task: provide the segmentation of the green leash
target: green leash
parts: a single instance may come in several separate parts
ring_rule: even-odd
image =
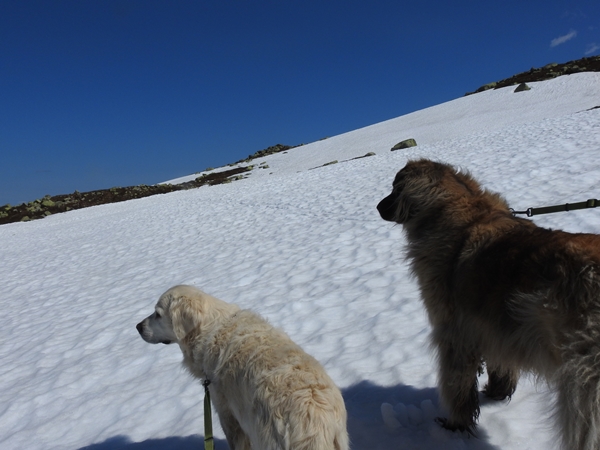
[[[524,211],[518,211],[512,210],[512,214],[525,214],[529,217],[535,215],[552,213],[583,209],[600,207],[600,200],[594,199],[590,199],[584,202],[551,206],[535,208],[529,208]]]
[[[208,387],[210,383],[210,380],[204,380],[203,385],[205,389],[204,408],[204,426],[205,430],[204,443],[204,450],[214,450],[214,441],[212,427],[212,419],[211,410],[210,395]]]

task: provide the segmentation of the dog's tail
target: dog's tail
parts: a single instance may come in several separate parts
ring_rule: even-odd
[[[313,449],[349,450],[349,439],[348,434],[345,428],[343,429],[339,428],[341,429],[331,430],[335,433],[332,437],[328,431],[319,435],[315,436],[313,441],[308,448]]]
[[[310,450],[316,449],[331,450],[348,450],[350,446],[349,438],[346,426],[346,418],[344,413],[343,418],[335,412],[334,414],[328,414],[328,417],[320,417],[320,423],[314,425],[313,431],[319,430],[312,435],[310,439],[305,442],[299,448]]]
[[[328,423],[326,417],[322,423],[315,424],[307,423],[303,424],[292,431],[287,423],[286,430],[283,434],[285,443],[278,448],[291,448],[299,450],[348,450],[350,445],[347,431],[344,423]]]
[[[334,450],[348,450],[350,446],[349,437],[344,422],[343,426],[339,429],[334,438]]]
[[[563,448],[567,450],[600,450],[600,331],[597,327],[588,327],[569,338],[570,343],[563,350],[563,363],[555,375],[555,381],[558,392],[556,416],[558,420],[562,436]]]
[[[289,436],[289,441],[293,443],[290,447],[299,450],[348,450],[350,445],[347,429],[347,414],[341,394],[338,389],[326,385],[319,389],[311,389],[306,403],[295,411],[298,413],[293,429],[288,428]]]

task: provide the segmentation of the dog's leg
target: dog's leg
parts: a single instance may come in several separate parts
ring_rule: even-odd
[[[466,431],[473,435],[480,410],[479,405],[477,375],[480,364],[480,356],[471,351],[457,347],[447,340],[439,339],[438,343],[440,368],[439,375],[439,385],[441,397],[444,404],[449,410],[450,415],[449,419],[438,419],[438,423],[450,430]]]
[[[572,344],[563,353],[563,364],[558,370],[554,379],[558,391],[556,415],[562,435],[563,446],[564,450],[600,450],[600,358],[599,333],[591,331],[589,335],[576,337],[577,342]]]
[[[507,398],[510,399],[514,393],[516,389],[518,378],[514,372],[510,370],[505,370],[497,369],[488,366],[487,373],[488,371],[488,382],[483,390],[484,395],[485,395],[493,400],[500,401]]]
[[[221,426],[227,439],[230,450],[251,450],[251,445],[249,439],[240,426],[237,420],[229,410],[224,411],[220,410],[218,413]]]

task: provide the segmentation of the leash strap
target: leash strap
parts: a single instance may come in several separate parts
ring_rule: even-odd
[[[211,410],[210,395],[208,387],[210,383],[210,380],[204,380],[203,385],[205,389],[204,406],[204,429],[205,427],[204,446],[205,450],[214,450],[214,441],[212,427],[212,417]]]
[[[600,207],[600,200],[596,199],[590,199],[583,202],[568,204],[570,203],[559,205],[535,208],[529,208],[524,211],[518,211],[512,210],[513,215],[520,214],[525,214],[529,217],[536,215],[576,210],[589,208],[593,208]]]

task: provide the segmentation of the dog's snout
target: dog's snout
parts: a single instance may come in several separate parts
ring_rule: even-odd
[[[393,194],[388,196],[381,200],[377,206],[377,209],[383,219],[387,221],[394,221],[395,213],[395,206],[394,198]]]
[[[143,330],[143,322],[141,322],[136,325],[137,332],[138,331],[142,336]]]

